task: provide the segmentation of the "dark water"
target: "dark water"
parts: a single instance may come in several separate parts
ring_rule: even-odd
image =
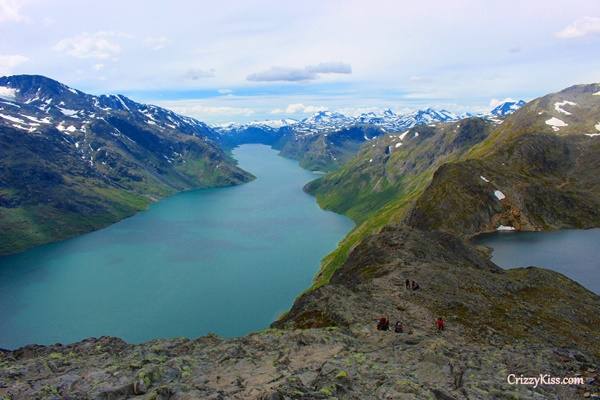
[[[154,338],[181,336],[194,337],[213,332],[226,336],[237,336],[265,327],[290,306],[296,296],[309,286],[321,260],[354,225],[349,219],[320,209],[313,198],[302,191],[303,185],[317,176],[300,168],[296,162],[278,156],[274,150],[262,145],[245,145],[233,151],[241,167],[253,173],[259,179],[241,186],[181,193],[152,205],[150,209],[102,230],[62,242],[36,248],[18,255],[0,258],[0,347],[11,348],[32,343],[44,344],[73,342],[90,336],[113,335],[134,343]]]
[[[493,247],[492,261],[504,268],[532,266],[541,266],[561,273],[574,280],[595,293],[600,294],[600,229],[593,229],[589,230],[564,230],[553,232],[506,232],[483,235],[477,239],[478,243]]]

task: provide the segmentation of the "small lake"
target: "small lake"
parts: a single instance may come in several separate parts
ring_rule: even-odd
[[[192,191],[178,194],[154,204],[147,210],[104,229],[62,242],[41,246],[19,254],[0,258],[0,348],[14,348],[27,344],[69,343],[93,336],[112,335],[134,343],[156,338],[177,337],[196,337],[212,332],[229,338],[267,327],[279,314],[289,309],[295,297],[310,285],[323,257],[330,252],[354,225],[349,218],[319,209],[314,198],[303,192],[301,187],[320,175],[301,169],[297,162],[278,156],[276,151],[264,145],[244,145],[232,151],[240,166],[258,178],[250,183],[233,187]]]
[[[493,248],[492,261],[503,268],[534,266],[544,267],[559,272],[572,279],[593,292],[600,295],[600,229],[592,229],[588,230],[563,230],[551,232],[503,232],[480,236],[476,242]]]

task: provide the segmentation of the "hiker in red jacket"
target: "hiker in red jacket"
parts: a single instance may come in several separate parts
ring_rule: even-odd
[[[439,332],[443,331],[445,327],[445,323],[442,317],[438,317],[438,318],[435,323],[436,325],[437,331]]]

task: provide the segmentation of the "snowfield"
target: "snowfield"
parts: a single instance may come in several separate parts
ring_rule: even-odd
[[[564,127],[568,126],[568,124],[561,120],[555,117],[553,117],[545,121],[546,124],[552,127],[552,128],[555,132],[558,131],[559,131],[560,127]]]

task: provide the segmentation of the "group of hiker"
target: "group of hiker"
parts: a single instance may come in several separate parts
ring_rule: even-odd
[[[386,317],[382,317],[377,320],[377,330],[382,331],[390,331],[390,320]],[[440,333],[445,330],[445,322],[442,317],[438,317],[435,322],[436,331]],[[394,333],[404,333],[404,328],[402,322],[398,320],[394,325]]]
[[[416,290],[420,289],[420,287],[419,285],[416,281],[407,279],[405,281],[405,286],[407,290]]]
[[[383,331],[387,331],[390,330],[390,322],[388,318],[386,317],[381,317],[377,322],[377,330]],[[394,331],[397,333],[403,333],[403,327],[401,321],[397,321],[394,326]]]
[[[390,331],[390,320],[386,317],[382,317],[377,320],[377,330],[382,331]],[[405,289],[415,291],[420,289],[419,285],[416,281],[407,279],[405,281]],[[435,327],[436,331],[440,333],[445,330],[445,322],[442,317],[438,317],[435,321]],[[394,333],[404,333],[404,327],[401,321],[398,320],[394,325]]]

